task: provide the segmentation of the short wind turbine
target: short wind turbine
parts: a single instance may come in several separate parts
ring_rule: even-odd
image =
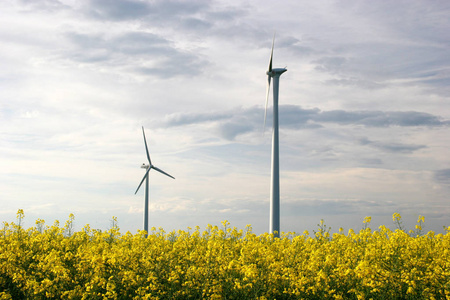
[[[288,70],[284,68],[272,68],[273,53],[275,36],[274,34],[268,70],[266,73],[268,76],[266,95],[266,100],[264,122],[264,129],[266,121],[271,78],[273,78],[273,124],[272,147],[271,170],[270,208],[269,233],[273,233],[275,237],[279,237],[280,231],[280,198],[279,175],[279,139],[278,130],[279,126],[278,121],[278,106],[279,80],[281,75]]]
[[[176,179],[175,178],[162,170],[153,165],[151,161],[148,149],[145,134],[143,126],[142,128],[143,134],[146,152],[147,157],[148,161],[149,164],[147,166],[144,162],[141,167],[147,170],[137,189],[135,193],[136,194],[144,181],[145,179],[146,183],[145,197],[144,208],[144,219],[143,226],[144,224],[144,229],[148,234],[148,220],[149,202],[148,198],[149,194],[149,173],[151,169],[153,169],[161,173],[174,179]]]

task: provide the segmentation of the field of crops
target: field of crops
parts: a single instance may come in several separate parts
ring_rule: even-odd
[[[86,226],[80,232],[73,232],[73,214],[64,226],[45,226],[44,221],[37,219],[35,227],[27,229],[22,228],[23,211],[19,210],[17,223],[4,223],[0,233],[0,299],[302,299],[450,299],[450,229],[446,229],[446,234],[422,233],[421,226],[424,220],[420,217],[415,230],[408,233],[399,229],[393,231],[383,226],[373,230],[369,228],[370,218],[365,218],[365,228],[358,232],[350,231],[346,233],[341,231],[330,236],[327,228],[322,222],[315,233],[283,234],[281,239],[268,234],[254,235],[249,226],[244,230],[232,229],[226,221],[219,227],[210,225],[203,233],[198,229],[166,233],[161,229],[150,232],[147,238],[145,232],[121,234],[115,222],[110,230],[102,232]],[[394,214],[394,220],[400,225],[400,215]]]

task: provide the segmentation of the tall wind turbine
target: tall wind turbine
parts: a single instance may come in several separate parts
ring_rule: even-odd
[[[270,212],[269,233],[274,233],[275,237],[279,237],[280,231],[280,198],[279,175],[279,139],[278,130],[279,126],[278,121],[278,106],[279,80],[281,75],[288,70],[284,68],[272,68],[273,53],[275,36],[274,34],[268,70],[266,73],[268,76],[266,95],[266,100],[264,122],[264,127],[265,127],[267,112],[268,101],[270,88],[271,78],[273,78],[273,124],[272,147],[271,170],[270,208]]]
[[[140,167],[147,170],[137,189],[135,193],[136,194],[144,181],[145,179],[146,183],[145,199],[144,206],[144,220],[143,225],[144,229],[148,234],[148,218],[149,202],[148,198],[149,194],[149,173],[151,169],[153,169],[165,175],[174,179],[176,179],[175,178],[162,170],[153,165],[151,161],[148,149],[145,134],[143,126],[142,128],[143,134],[146,152],[147,157],[149,165],[144,164]]]

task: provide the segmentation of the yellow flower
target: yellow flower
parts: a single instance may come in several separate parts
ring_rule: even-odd
[[[398,213],[394,213],[393,216],[393,220],[394,222],[402,220],[401,219],[401,215]]]
[[[362,230],[357,233],[351,228],[346,236],[342,228],[331,236],[322,220],[319,225],[322,230],[318,234],[318,238],[310,237],[308,230],[298,237],[293,233],[284,233],[278,240],[269,234],[255,235],[248,225],[245,232],[230,226],[229,222],[223,221],[223,229],[209,224],[203,232],[196,226],[194,232],[180,230],[167,233],[162,229],[154,230],[145,239],[142,233],[121,235],[118,228],[105,232],[91,229],[87,224],[80,232],[67,233],[67,226],[60,228],[58,223],[44,229],[38,226],[25,230],[18,225],[4,223],[0,238],[0,299],[38,299],[53,298],[76,299],[116,298],[137,299],[231,298],[236,299],[316,298],[339,299],[351,298],[366,299],[399,299],[419,296],[429,299],[444,299],[450,296],[449,288],[445,285],[450,275],[450,230],[438,235],[431,231],[424,236],[410,235],[400,230],[393,231],[382,225],[376,231]],[[421,232],[425,218],[420,216],[415,229]],[[399,221],[401,216],[395,213],[392,219]],[[370,217],[365,217],[364,224],[370,223]],[[44,224],[43,220],[38,220],[35,225]],[[13,285],[17,288],[13,290],[5,288]],[[70,214],[68,223],[74,218]]]

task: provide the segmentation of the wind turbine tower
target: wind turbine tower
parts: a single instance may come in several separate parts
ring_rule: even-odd
[[[273,77],[273,123],[272,146],[271,171],[270,207],[269,233],[273,233],[275,237],[279,237],[280,231],[280,193],[279,170],[279,137],[278,106],[279,82],[280,76],[288,70],[284,68],[272,68],[273,53],[275,36],[274,35],[268,70],[266,73],[268,77],[266,96],[265,114],[264,121],[264,128],[266,122],[267,110],[270,87],[271,80]]]
[[[144,181],[145,179],[146,183],[145,199],[144,206],[144,218],[143,225],[144,229],[148,234],[148,227],[149,205],[149,173],[151,169],[153,169],[165,175],[174,179],[176,179],[175,178],[162,170],[153,165],[151,161],[148,149],[145,134],[144,129],[142,126],[143,135],[146,151],[147,158],[149,163],[147,166],[145,163],[140,167],[146,169],[146,172],[137,189],[135,193],[136,194]]]

